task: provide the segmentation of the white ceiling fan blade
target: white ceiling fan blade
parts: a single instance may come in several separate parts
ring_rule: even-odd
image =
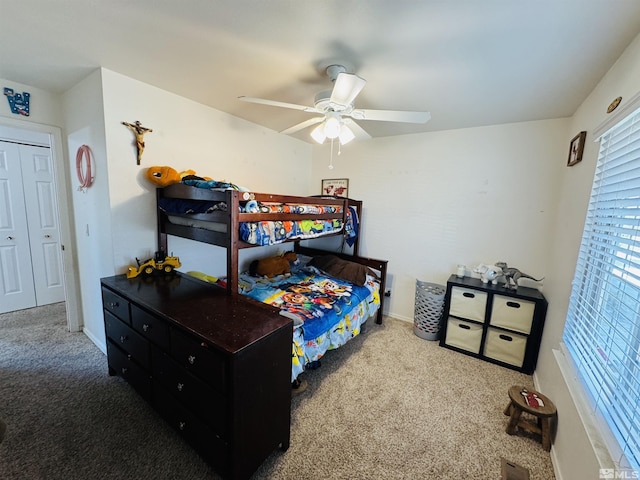
[[[355,135],[356,139],[363,140],[373,138],[367,132],[354,121],[348,118],[343,118],[343,121]]]
[[[416,123],[425,123],[430,120],[431,116],[430,112],[404,111],[380,110],[359,109],[355,109],[349,115],[358,120],[386,121],[391,122]]]
[[[354,74],[343,73],[339,73],[335,81],[330,100],[331,103],[341,106],[350,106],[366,84],[366,80]]]
[[[315,117],[305,121],[288,128],[288,129],[282,131],[279,133],[287,134],[291,134],[301,130],[315,124],[321,123],[324,119],[324,117]]]
[[[244,96],[241,96],[237,99],[247,102],[279,107],[298,110],[304,111],[312,113],[317,113],[317,110],[313,107],[306,106],[295,104],[264,99]]]

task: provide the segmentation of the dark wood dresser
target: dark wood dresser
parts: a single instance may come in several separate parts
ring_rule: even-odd
[[[278,310],[238,295],[227,295],[223,289],[178,273],[172,277],[159,276],[129,279],[124,275],[101,279],[107,347],[109,374],[122,376],[144,398],[225,478],[247,479],[276,448],[287,450],[290,438],[292,321],[278,314]]]

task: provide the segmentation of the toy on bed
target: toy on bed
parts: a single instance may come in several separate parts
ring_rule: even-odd
[[[169,166],[151,166],[146,171],[146,177],[150,182],[159,187],[165,187],[172,184],[181,182],[183,179],[188,178],[195,177],[195,171],[190,169],[180,172]],[[200,179],[204,177],[196,177]]]
[[[147,169],[146,176],[149,181],[158,187],[165,187],[177,183],[182,183],[200,188],[217,189],[230,189],[242,191],[248,191],[248,189],[241,187],[229,182],[214,180],[210,177],[197,176],[195,171],[190,169],[180,172],[169,166],[152,166]]]
[[[297,257],[296,253],[290,251],[278,256],[263,258],[258,260],[254,260],[250,265],[249,270],[251,276],[265,276],[271,278],[283,274],[289,274],[291,271],[291,263],[297,263]]]

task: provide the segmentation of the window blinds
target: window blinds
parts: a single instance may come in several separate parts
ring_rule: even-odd
[[[579,253],[564,333],[564,342],[580,373],[582,382],[593,401],[596,409],[606,420],[630,466],[640,470],[640,109],[604,135],[601,140],[600,150]]]

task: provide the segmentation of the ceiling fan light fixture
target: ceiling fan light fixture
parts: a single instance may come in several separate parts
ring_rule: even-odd
[[[323,122],[312,130],[311,135],[314,141],[315,141],[319,144],[325,143],[324,142],[327,136],[326,135],[324,129],[324,122]]]
[[[340,131],[339,138],[341,145],[345,145],[350,142],[355,138],[355,135],[350,128],[343,124]]]
[[[324,133],[328,138],[333,139],[337,138],[340,135],[342,123],[337,115],[328,115],[324,123]]]

